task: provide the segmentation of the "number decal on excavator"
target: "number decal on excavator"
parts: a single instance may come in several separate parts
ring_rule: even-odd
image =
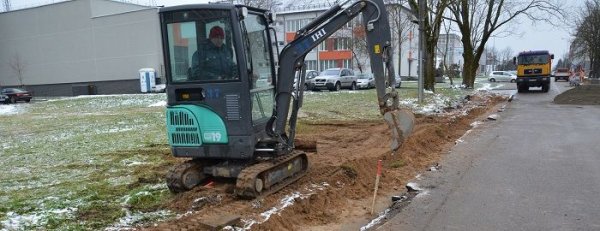
[[[222,137],[220,132],[204,132],[203,135],[204,141],[207,142],[217,142],[221,140],[221,136]]]

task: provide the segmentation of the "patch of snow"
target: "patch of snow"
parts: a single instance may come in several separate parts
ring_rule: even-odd
[[[134,160],[126,159],[121,161],[122,164],[129,167],[134,166],[145,165],[146,163],[140,161]]]
[[[105,231],[114,231],[129,230],[133,230],[133,226],[139,223],[149,219],[154,220],[158,220],[163,219],[172,215],[173,213],[167,210],[163,210],[152,212],[145,213],[143,212],[137,212],[133,213],[125,208],[126,215],[119,219],[120,220],[111,226],[112,227],[105,228]]]
[[[127,175],[125,176],[120,176],[107,179],[107,182],[111,185],[113,186],[124,185],[135,182],[131,175]]]
[[[390,210],[389,208],[384,211],[380,213],[378,217],[372,220],[366,225],[360,228],[360,231],[364,231],[369,229],[380,223],[385,218],[387,214]]]
[[[279,205],[272,208],[260,214],[262,221],[258,221],[251,219],[241,219],[243,224],[243,228],[239,229],[236,227],[230,227],[234,230],[250,230],[252,226],[256,224],[260,224],[266,222],[273,215],[278,215],[286,208],[294,204],[295,200],[299,198],[300,199],[306,199],[311,195],[315,194],[314,189],[324,190],[324,187],[328,187],[330,185],[326,182],[322,182],[320,185],[316,184],[311,184],[312,189],[305,189],[309,192],[305,193],[297,192],[293,192],[292,194],[288,195],[281,199]]]
[[[163,107],[167,105],[166,101],[161,101],[156,103],[155,103],[148,106],[149,107]]]
[[[77,210],[77,208],[65,208],[61,209],[55,209],[42,211],[38,211],[27,214],[19,214],[11,211],[6,213],[6,219],[0,222],[3,231],[6,230],[22,230],[31,229],[35,227],[41,228],[47,224],[49,219],[56,218],[66,218],[73,217],[73,215]]]
[[[475,89],[478,91],[488,91],[501,88],[504,85],[497,85],[493,87],[492,87],[490,83],[484,83],[482,87]]]
[[[119,132],[130,131],[134,129],[132,128],[111,128],[113,129],[109,129],[106,133],[115,133]]]
[[[474,128],[478,127],[480,125],[484,123],[480,121],[476,121],[470,124],[470,126]]]
[[[407,185],[407,187],[409,187],[413,189],[418,191],[422,191],[422,190],[418,185],[418,184],[413,182],[409,182]]]
[[[0,105],[0,115],[13,115],[18,114],[23,111],[19,106],[21,105],[12,104],[10,105]]]

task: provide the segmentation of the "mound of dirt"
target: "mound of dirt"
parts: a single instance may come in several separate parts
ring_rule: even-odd
[[[600,85],[581,85],[566,91],[558,95],[554,99],[554,103],[559,104],[584,105],[600,105]]]
[[[309,131],[296,136],[300,140],[317,141],[317,152],[308,152],[310,168],[306,176],[280,191],[265,198],[251,201],[237,199],[230,194],[231,188],[225,184],[201,188],[179,194],[165,207],[183,213],[191,213],[176,220],[167,221],[152,227],[144,227],[143,230],[202,230],[199,220],[208,214],[233,214],[241,216],[242,220],[240,227],[256,230],[357,230],[363,221],[371,218],[370,208],[378,159],[383,161],[383,170],[380,182],[377,204],[384,205],[389,201],[390,195],[397,195],[405,191],[404,185],[417,174],[436,164],[440,159],[471,126],[474,121],[483,119],[487,113],[497,109],[499,103],[506,101],[506,97],[485,95],[474,95],[458,109],[447,112],[439,116],[417,116],[417,123],[413,133],[395,154],[390,151],[391,134],[385,122],[347,121],[333,121],[328,123],[310,124],[311,128],[302,130]]]

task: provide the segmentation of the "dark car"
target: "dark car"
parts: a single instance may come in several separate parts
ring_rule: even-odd
[[[8,96],[8,102],[12,103],[16,103],[17,101],[21,101],[30,102],[32,97],[31,93],[23,89],[17,88],[4,88],[0,93],[1,94]]]

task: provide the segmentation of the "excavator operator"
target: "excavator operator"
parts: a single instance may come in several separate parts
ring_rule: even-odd
[[[211,28],[208,39],[202,43],[200,45],[197,51],[193,54],[192,58],[191,79],[196,80],[210,81],[219,80],[229,80],[238,79],[237,71],[237,66],[232,57],[231,49],[224,44],[225,34],[224,30],[219,26],[215,26]]]

